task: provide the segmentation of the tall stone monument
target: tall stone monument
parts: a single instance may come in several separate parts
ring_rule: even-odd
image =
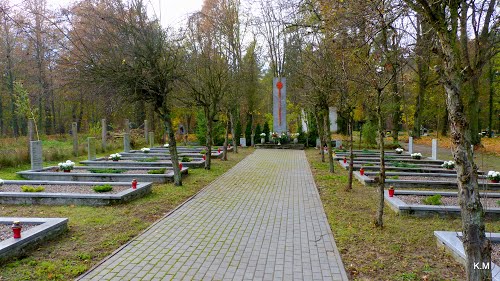
[[[273,131],[279,134],[283,133],[283,132],[287,133],[286,109],[286,78],[282,77],[275,77],[273,80]]]

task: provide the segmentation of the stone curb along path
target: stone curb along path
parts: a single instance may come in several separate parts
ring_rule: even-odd
[[[209,185],[193,198],[114,253],[97,266],[81,276],[76,280],[348,280],[304,152],[292,150],[257,150]]]

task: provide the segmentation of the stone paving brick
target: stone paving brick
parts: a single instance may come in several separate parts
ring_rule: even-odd
[[[288,150],[257,150],[211,184],[191,200],[136,238],[97,267],[81,276],[79,280],[191,280],[348,280],[323,209],[317,189],[304,152]]]

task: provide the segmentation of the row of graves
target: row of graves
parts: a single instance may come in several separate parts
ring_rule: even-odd
[[[460,216],[460,208],[458,202],[458,191],[457,176],[454,161],[437,160],[437,140],[432,140],[432,153],[429,157],[413,150],[413,141],[410,137],[408,152],[400,148],[393,151],[385,151],[386,180],[384,185],[388,188],[384,191],[385,201],[393,211],[403,215],[422,217],[431,216],[439,216],[443,219]],[[500,172],[492,171],[479,171],[479,182],[481,201],[487,217],[497,221],[500,217]],[[354,155],[354,175],[364,186],[376,186],[379,179],[380,161],[380,152],[373,150],[355,150]],[[465,254],[461,239],[461,232],[455,232],[435,230],[434,234],[438,245],[448,251],[460,262],[465,265]],[[487,237],[491,240],[493,246],[492,259],[493,280],[500,280],[500,233],[487,233]],[[349,169],[349,151],[336,149],[335,158],[344,169]]]
[[[173,181],[173,169],[168,144],[161,146],[154,146],[154,135],[150,135],[149,146],[138,150],[131,150],[129,134],[123,134],[124,151],[100,158],[96,158],[96,139],[91,137],[87,139],[88,160],[82,161],[80,166],[69,160],[56,166],[43,167],[42,141],[32,141],[30,149],[31,161],[31,170],[18,172],[25,180],[0,180],[0,204],[47,205],[76,205],[99,206],[121,204],[137,199],[151,193],[153,184],[165,183]],[[68,218],[22,218],[0,217],[0,261],[10,257],[22,255],[26,250],[43,241],[67,231]],[[179,166],[183,176],[187,176],[190,168],[199,168],[205,166],[206,152],[205,147],[199,146],[182,146],[177,148],[179,156]],[[222,150],[216,147],[211,154],[212,159],[222,157]]]

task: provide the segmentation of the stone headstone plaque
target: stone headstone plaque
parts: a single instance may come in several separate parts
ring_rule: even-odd
[[[275,77],[273,80],[273,131],[278,133],[280,135],[287,132],[287,122],[286,117],[287,113],[286,108],[286,78],[282,77]]]
[[[316,140],[316,148],[321,148],[321,141],[318,137]]]
[[[240,144],[242,147],[246,147],[246,138],[240,138]]]
[[[73,122],[72,125],[72,129],[73,147],[73,154],[76,156],[78,156],[78,139],[77,122]]]
[[[42,148],[42,141],[31,141],[30,144],[30,148],[31,168],[33,170],[38,170],[43,169]]]
[[[123,136],[124,148],[124,152],[130,152],[130,135],[127,133],[126,132]]]
[[[125,119],[124,127],[125,131],[126,134],[130,134],[130,123],[129,119]]]
[[[146,146],[148,143],[148,136],[149,124],[148,120],[144,120],[144,135],[146,142]]]
[[[437,148],[438,150],[437,143],[438,145],[437,139],[432,139],[432,160],[437,160]]]
[[[105,152],[106,148],[107,131],[107,128],[106,119],[102,119],[101,121],[102,133],[101,138],[102,136],[102,148]]]
[[[336,140],[335,143],[335,148],[340,149],[340,148],[342,145],[342,140]]]
[[[152,148],[154,147],[154,145],[155,141],[154,143],[155,137],[154,132],[149,132],[149,147]]]
[[[95,160],[96,158],[96,150],[95,137],[88,137],[87,140],[87,146],[88,156],[88,160]]]
[[[411,155],[413,152],[413,137],[409,137],[408,147],[408,151]]]

